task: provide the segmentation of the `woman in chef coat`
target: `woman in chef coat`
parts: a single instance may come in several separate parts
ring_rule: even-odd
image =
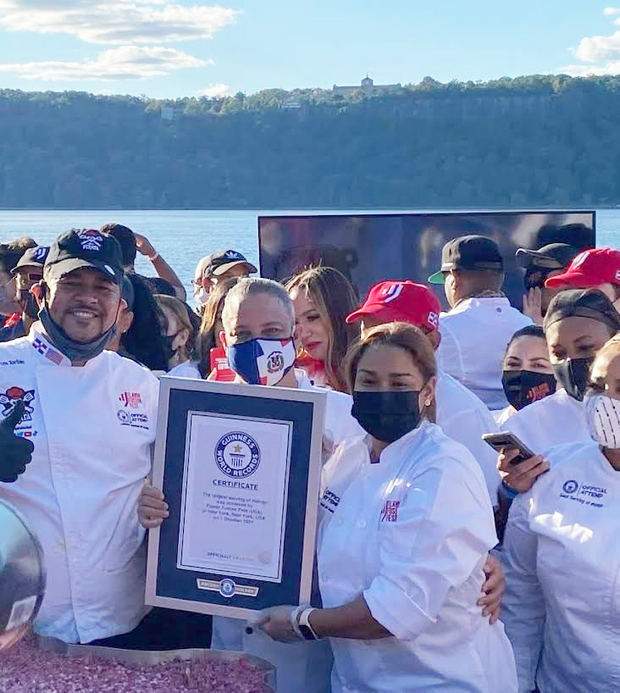
[[[514,414],[532,403],[552,394],[556,391],[556,380],[550,363],[545,335],[542,327],[535,325],[528,325],[514,333],[508,345],[504,358],[502,370],[502,385],[509,405],[501,411],[495,412],[497,425],[501,427]]]
[[[609,693],[620,690],[620,616],[618,592],[620,573],[620,553],[618,509],[620,505],[620,340],[614,337],[600,350],[592,367],[592,387],[584,398],[585,417],[591,440],[570,443],[553,448],[547,454],[552,469],[527,492],[513,502],[506,531],[503,555],[507,576],[507,589],[504,600],[504,614],[506,629],[514,648],[519,678],[519,691],[531,691],[537,686],[541,693]]]
[[[467,449],[445,436],[433,422],[436,368],[432,345],[419,329],[402,323],[391,323],[369,330],[350,353],[345,370],[355,398],[352,412],[368,434],[341,444],[325,467],[318,550],[318,570],[323,609],[280,606],[261,612],[255,623],[275,639],[283,641],[329,637],[335,660],[332,676],[333,692],[453,691],[508,692],[517,690],[513,655],[501,622],[488,623],[476,605],[484,577],[482,567],[489,551],[496,543],[491,506],[481,470]]]
[[[620,329],[620,316],[607,296],[595,289],[566,290],[554,297],[547,310],[543,326],[548,345],[549,357],[559,388],[554,394],[521,409],[504,423],[503,428],[512,432],[536,455],[518,465],[510,465],[517,452],[512,450],[500,456],[500,471],[504,472],[504,486],[519,492],[528,491],[538,476],[548,469],[548,465],[542,457],[550,447],[569,442],[586,442],[591,439],[586,421],[583,399],[588,380],[588,372],[596,354],[603,344]]]

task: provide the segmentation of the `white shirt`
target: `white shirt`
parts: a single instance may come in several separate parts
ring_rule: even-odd
[[[321,500],[318,559],[319,581],[324,607],[338,607],[363,596],[374,618],[395,636],[376,640],[330,639],[334,656],[332,690],[336,693],[386,693],[418,691],[509,693],[516,690],[516,672],[511,648],[500,621],[491,626],[476,604],[484,577],[482,569],[488,552],[496,543],[492,511],[480,467],[466,449],[443,434],[438,426],[425,423],[385,448],[377,464],[371,464],[366,438],[360,438],[341,445],[324,468],[325,490]]]
[[[353,437],[364,436],[365,432],[351,413],[353,400],[350,395],[323,387],[314,385],[305,372],[299,368],[294,370],[299,389],[312,390],[326,393],[325,418],[325,423],[323,435],[323,447],[331,452],[340,443]]]
[[[497,504],[497,489],[501,479],[497,467],[497,454],[481,437],[483,433],[492,433],[498,430],[492,414],[480,399],[464,386],[451,376],[439,370],[437,375],[436,396],[436,421],[446,435],[465,446],[477,461],[483,473],[492,505]]]
[[[502,409],[507,403],[501,382],[502,372],[502,362],[510,339],[516,331],[532,323],[531,319],[512,307],[507,297],[482,297],[463,300],[448,312],[440,315],[440,331],[442,338],[437,353],[438,363],[444,371],[448,373],[472,391],[492,410]]]
[[[507,419],[502,428],[512,432],[528,447],[536,454],[544,454],[549,448],[569,442],[589,442],[591,438],[587,425],[583,403],[568,395],[564,389],[560,389],[553,394],[523,408]]]
[[[180,377],[196,379],[202,379],[197,363],[192,361],[186,361],[177,365],[168,371],[165,375],[176,377]]]
[[[518,496],[512,504],[501,556],[505,563],[507,588],[503,601],[503,617],[514,648],[519,678],[519,691],[528,692],[534,688],[535,674],[541,693],[612,693],[620,690],[620,543],[619,539],[620,477],[600,451],[597,443],[573,443],[553,448],[548,454],[552,469],[540,478],[529,492]]]
[[[46,593],[35,626],[36,632],[68,642],[85,642],[133,630],[144,614],[144,533],[137,521],[137,504],[143,483],[151,468],[151,445],[155,436],[158,382],[146,368],[107,350],[81,367],[73,367],[34,326],[27,337],[0,345],[0,403],[5,417],[11,410],[15,388],[22,388],[28,408],[16,432],[34,442],[33,460],[15,483],[0,484],[0,496],[21,511],[43,545],[47,575]]]

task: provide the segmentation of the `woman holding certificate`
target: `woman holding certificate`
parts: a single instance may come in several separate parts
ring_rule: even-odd
[[[517,691],[512,649],[500,621],[490,624],[476,605],[484,579],[483,567],[488,552],[496,543],[491,505],[480,468],[468,451],[433,424],[436,365],[432,348],[422,332],[411,326],[397,323],[384,325],[369,331],[350,353],[345,371],[353,391],[353,414],[368,434],[341,444],[325,467],[318,549],[318,570],[323,609],[280,606],[260,613],[255,623],[273,638],[283,641],[329,637],[334,656],[332,691],[337,692],[449,691],[463,690],[485,693]]]

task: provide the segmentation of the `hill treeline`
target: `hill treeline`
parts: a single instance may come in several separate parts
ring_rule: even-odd
[[[560,75],[506,78],[491,82],[441,84],[431,79],[385,92],[361,89],[345,95],[326,90],[267,90],[255,94],[213,99],[195,98],[166,101],[126,96],[97,96],[80,92],[36,93],[0,89],[0,207],[129,208],[451,207],[600,206],[620,204],[620,77],[574,78]]]

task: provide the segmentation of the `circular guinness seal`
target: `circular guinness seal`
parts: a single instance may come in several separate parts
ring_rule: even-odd
[[[247,477],[254,473],[260,464],[260,450],[255,440],[247,434],[242,432],[231,432],[221,437],[215,447],[215,461],[221,471],[227,476],[238,479]]]

